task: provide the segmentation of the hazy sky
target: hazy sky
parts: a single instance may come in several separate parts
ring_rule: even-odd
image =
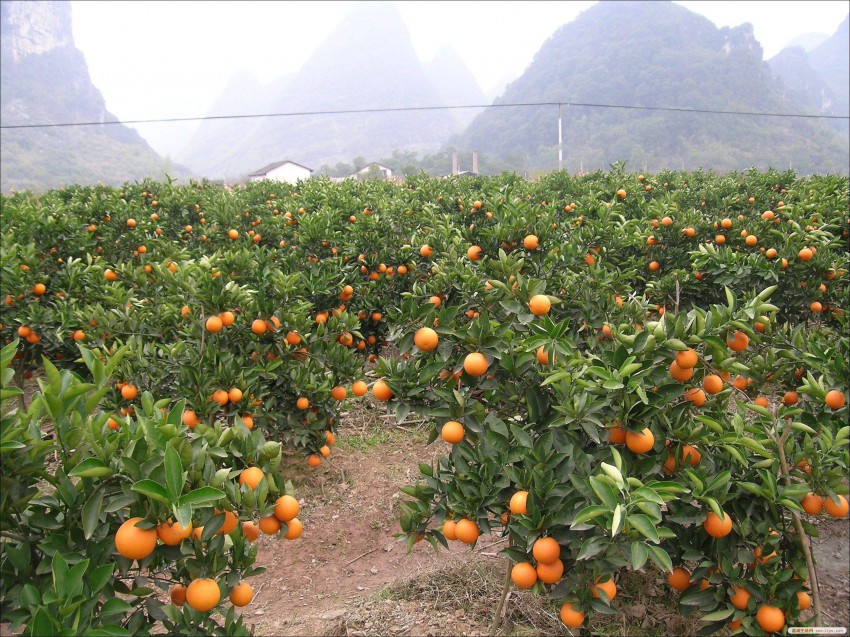
[[[233,74],[248,68],[263,84],[297,71],[349,11],[353,2],[241,1],[97,1],[72,1],[73,34],[76,46],[84,53],[93,82],[103,92],[107,108],[121,120],[204,116]],[[518,2],[396,1],[421,61],[430,60],[441,46],[450,45],[456,49],[485,92],[521,75],[547,37],[596,2],[578,1]],[[736,26],[746,21],[751,23],[768,59],[795,37],[815,31],[831,35],[848,12],[848,1],[810,1],[679,1],[683,6],[712,20],[718,26]],[[172,154],[185,143],[197,124],[156,124],[136,127],[158,152]]]

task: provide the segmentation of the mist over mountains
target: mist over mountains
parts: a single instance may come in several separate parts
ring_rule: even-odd
[[[578,103],[848,116],[849,103],[848,19],[831,35],[805,34],[767,62],[749,24],[719,29],[711,21],[671,2],[599,2],[556,31],[540,48],[526,71],[506,85],[494,103],[563,102],[564,168],[573,171],[603,168],[618,160],[640,169],[701,168],[723,171],[790,166],[799,172],[848,172],[847,119],[826,120],[590,107]],[[315,168],[361,160],[403,163],[405,169],[447,174],[449,150],[479,153],[482,172],[514,171],[529,174],[557,169],[557,107],[503,107],[486,109],[434,109],[208,120],[201,123],[183,149],[172,154],[178,166],[167,164],[134,130],[122,125],[2,131],[2,188],[47,188],[63,183],[120,182],[165,174],[237,181],[266,164],[287,159]],[[453,47],[444,47],[431,61],[419,61],[406,26],[393,3],[357,3],[299,71],[263,85],[247,69],[233,76],[209,112],[209,116],[425,107],[491,102]],[[115,121],[90,78],[83,55],[74,45],[70,27],[70,3],[3,1],[2,6],[2,124],[68,121]]]

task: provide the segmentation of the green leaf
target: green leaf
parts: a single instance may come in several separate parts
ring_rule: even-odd
[[[607,507],[599,505],[591,505],[581,510],[576,516],[571,524],[571,528],[586,522],[595,518],[602,514],[606,513],[610,511]]]
[[[183,490],[184,484],[182,465],[178,452],[171,444],[166,446],[165,455],[165,467],[166,487],[167,497],[171,503],[175,503],[178,499]]]
[[[56,624],[44,607],[40,607],[26,627],[25,633],[34,637],[51,637],[56,635]]]
[[[667,572],[672,572],[673,568],[671,559],[668,553],[661,547],[653,545],[648,545],[649,555],[653,562],[654,562],[663,570]]]
[[[100,609],[100,615],[103,616],[122,614],[132,610],[132,605],[125,601],[119,598],[112,597],[107,600]]]
[[[225,492],[212,487],[206,486],[191,491],[178,499],[178,506],[182,506],[186,504],[195,505],[216,502],[225,496]]]
[[[115,566],[113,563],[108,563],[97,567],[88,578],[88,582],[90,587],[91,593],[96,596],[104,587],[112,576]]]
[[[155,481],[150,479],[144,479],[132,485],[131,490],[142,494],[149,498],[157,501],[168,506],[169,502],[166,490],[162,485]]]
[[[598,478],[591,476],[589,480],[592,489],[609,510],[613,510],[618,505],[617,495],[611,486],[599,480]]]
[[[642,535],[656,544],[658,544],[660,540],[656,529],[649,517],[643,514],[632,514],[627,517],[627,523],[632,527],[638,530]]]
[[[648,558],[648,550],[644,543],[640,542],[631,542],[631,555],[632,569],[635,571],[639,571],[645,564]]]
[[[708,622],[716,621],[720,621],[724,620],[728,618],[735,612],[735,608],[727,607],[701,616],[701,620]]]
[[[104,497],[104,491],[100,489],[93,494],[86,502],[83,506],[82,511],[82,525],[85,539],[89,540],[97,527]]]
[[[88,458],[80,463],[70,471],[68,475],[72,477],[90,478],[95,477],[104,477],[111,476],[114,472],[110,467],[97,458]]]

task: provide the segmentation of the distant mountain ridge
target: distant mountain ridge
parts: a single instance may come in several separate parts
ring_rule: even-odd
[[[289,83],[268,101],[268,108],[274,112],[282,113],[432,106],[442,102],[415,53],[408,30],[393,3],[359,2]],[[177,155],[178,160],[211,177],[238,178],[273,161],[289,159],[314,168],[323,163],[330,164],[361,156],[371,159],[387,155],[394,149],[421,151],[436,150],[458,126],[447,111],[411,111],[265,118],[250,130],[243,128],[242,140],[223,152],[210,152],[215,147],[200,139],[189,153]]]
[[[749,23],[733,28],[717,28],[711,21],[672,2],[608,2],[599,2],[562,27],[543,45],[524,74],[510,84],[496,104],[564,101],[563,113],[565,169],[576,171],[581,167],[602,168],[619,159],[652,170],[668,168],[739,170],[751,167],[790,166],[805,172],[848,172],[848,140],[821,122],[708,114],[582,107],[575,103],[597,103],[636,106],[767,112],[802,112],[801,105],[783,93],[762,59],[762,50]],[[519,170],[550,169],[557,167],[557,113],[555,107],[505,107],[481,113],[464,133],[450,142],[456,147],[497,156]]]
[[[116,122],[117,118],[106,110],[102,94],[92,84],[83,54],[74,46],[71,28],[71,2],[29,2],[5,0],[0,5],[0,32],[2,39],[0,50],[0,117],[5,126],[39,123],[90,122]],[[184,172],[177,167],[167,165],[134,130],[119,124],[95,126],[3,130],[0,139],[0,190],[27,189],[41,190],[62,185],[98,182],[117,184],[150,176],[163,177],[167,169],[175,176]]]

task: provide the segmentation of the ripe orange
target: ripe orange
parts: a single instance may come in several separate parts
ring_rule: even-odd
[[[329,430],[325,432],[325,437],[326,443],[328,446],[332,446],[335,444],[336,438],[334,433]]]
[[[679,382],[685,382],[691,379],[694,374],[694,367],[684,368],[679,365],[677,361],[674,361],[670,364],[669,371],[671,378]]]
[[[564,566],[562,560],[558,559],[551,563],[539,563],[536,569],[538,577],[542,582],[549,584],[553,584],[560,580],[563,574]]]
[[[509,508],[511,513],[515,515],[523,515],[528,513],[527,506],[528,491],[522,490],[517,492],[510,498]]]
[[[832,409],[836,410],[842,408],[845,403],[845,397],[843,393],[839,391],[835,390],[830,390],[826,395],[824,401],[826,405]]]
[[[254,594],[253,589],[249,583],[242,581],[231,591],[229,598],[233,606],[242,607],[247,605],[252,601]]]
[[[393,392],[385,382],[381,378],[372,386],[372,392],[376,399],[383,402],[388,401],[393,397]]]
[[[684,398],[690,402],[696,407],[699,407],[706,403],[707,398],[704,391],[698,388],[694,387],[685,391]]]
[[[468,249],[467,253],[467,257],[472,261],[477,261],[481,259],[482,253],[482,249],[478,246],[473,245]]]
[[[827,513],[832,517],[839,518],[847,516],[850,510],[847,499],[842,495],[837,495],[838,500],[837,504],[831,497],[824,497],[824,507]]]
[[[276,505],[274,510],[274,514],[281,522],[289,522],[297,516],[300,508],[298,501],[293,496],[287,495],[283,495],[276,500]]]
[[[468,354],[465,358],[463,368],[471,376],[478,377],[483,375],[487,372],[488,364],[484,355],[476,352]]]
[[[46,291],[46,286],[42,283],[38,283],[34,285],[32,290],[34,294],[38,296],[43,295]]]
[[[756,615],[756,621],[763,630],[768,633],[773,633],[781,631],[785,625],[785,617],[783,611],[777,607],[769,605],[764,605],[758,608]]]
[[[86,336],[86,334],[81,330],[76,330],[73,334],[72,336],[73,340],[77,341],[78,342],[85,340]]]
[[[178,522],[173,522],[169,520],[168,522],[160,522],[156,529],[157,536],[165,544],[171,546],[176,546],[180,544],[182,540],[188,538],[193,528],[191,523],[185,528]]]
[[[265,534],[270,535],[277,534],[281,528],[281,521],[274,515],[270,515],[259,520],[259,530]]]
[[[223,322],[220,317],[216,316],[210,316],[206,321],[205,325],[207,330],[212,333],[217,333],[221,331],[223,326]]]
[[[156,529],[143,529],[136,527],[137,523],[143,521],[143,517],[133,517],[124,522],[119,528],[115,536],[115,547],[119,554],[128,559],[142,560],[149,556],[155,549],[158,537]]]
[[[707,533],[713,537],[718,538],[724,537],[732,532],[732,521],[730,516],[724,512],[724,518],[722,521],[712,510],[707,515],[703,525]]]
[[[469,545],[473,544],[478,538],[480,534],[480,530],[477,524],[473,521],[467,518],[463,518],[456,522],[455,533],[458,540]]]
[[[608,437],[609,441],[613,444],[622,444],[626,442],[626,433],[625,429],[621,426],[614,426],[608,428]]]
[[[298,518],[294,518],[287,522],[287,531],[284,535],[284,538],[290,540],[298,539],[302,534],[303,530],[303,526]]]
[[[757,243],[757,239],[756,235],[748,235],[745,240],[746,245],[751,247],[756,245]]]
[[[560,619],[568,628],[576,628],[582,625],[585,620],[585,615],[583,612],[573,609],[572,603],[567,602],[562,605],[560,612]]]
[[[747,348],[750,340],[748,336],[743,332],[739,330],[734,332],[732,340],[727,339],[727,346],[735,352],[740,352]]]
[[[316,468],[322,463],[322,457],[316,454],[312,454],[308,456],[307,464],[312,468]]]
[[[215,580],[206,578],[200,578],[192,581],[189,585],[186,592],[186,601],[190,607],[199,612],[206,612],[217,606],[220,600],[220,591],[218,585]]]
[[[686,569],[682,567],[676,567],[667,577],[668,584],[675,590],[679,592],[686,590],[691,584],[691,573]]]
[[[800,503],[805,512],[811,515],[818,515],[822,513],[825,503],[825,498],[810,492],[803,497]]]
[[[224,520],[222,526],[214,535],[229,535],[238,525],[238,518],[232,511],[226,510],[214,509],[215,515],[224,513]],[[198,527],[202,529],[204,527]]]
[[[268,327],[265,321],[260,319],[255,319],[252,323],[251,328],[253,333],[257,335],[262,335],[267,331]]]
[[[627,195],[626,191],[623,189],[618,189],[616,193],[619,198],[621,199],[625,199]]]
[[[456,522],[453,520],[446,520],[442,527],[442,532],[447,540],[457,540],[456,531]]]
[[[798,257],[801,261],[807,262],[811,260],[814,254],[810,248],[802,248],[798,253]]]
[[[698,357],[696,351],[692,349],[689,349],[684,351],[679,351],[675,353],[676,364],[683,369],[690,369],[695,367],[698,362]]]
[[[626,446],[635,453],[642,454],[649,452],[653,448],[654,442],[654,436],[649,428],[644,428],[642,432],[628,431],[626,433]]]
[[[703,381],[703,387],[706,392],[713,395],[719,393],[723,388],[723,381],[719,375],[712,374],[705,377]]]
[[[519,562],[511,569],[511,579],[518,588],[523,589],[529,589],[535,584],[538,578],[537,572],[534,566],[528,562]]]
[[[423,258],[427,258],[431,256],[432,252],[433,252],[431,248],[428,244],[426,244],[420,247],[420,254]]]
[[[259,537],[260,531],[259,527],[252,521],[245,521],[242,525],[242,533],[245,538],[250,542],[255,541]]]
[[[425,352],[433,351],[437,347],[439,340],[437,333],[432,329],[428,327],[423,327],[416,331],[414,338],[414,343],[416,347]]]
[[[219,314],[219,317],[223,326],[229,326],[233,324],[235,320],[235,316],[233,312],[229,311],[224,311]]]
[[[296,403],[296,407],[300,410],[306,410],[310,406],[310,402],[307,398],[302,396],[297,399]]]
[[[347,395],[347,390],[342,386],[337,386],[332,389],[331,395],[334,399],[338,401],[344,401]]]
[[[243,393],[241,389],[235,387],[228,390],[228,397],[229,401],[233,403],[237,403],[241,401],[243,396]]]
[[[352,388],[352,393],[356,396],[361,397],[365,395],[368,391],[368,387],[366,383],[362,380],[358,380],[353,383]]]
[[[443,440],[449,443],[454,444],[461,442],[464,438],[465,429],[461,423],[454,421],[447,421],[441,429],[441,436]]]
[[[799,605],[801,611],[805,611],[810,607],[812,602],[812,598],[807,593],[803,591],[799,591],[797,594],[798,605]]]
[[[250,414],[240,415],[240,417],[243,423],[248,430],[252,430],[254,426],[254,422],[253,418]]]
[[[617,592],[617,587],[613,580],[609,578],[606,582],[600,583],[598,577],[591,589],[594,598],[600,598],[601,596],[599,590],[603,591],[607,594],[609,601],[613,600],[616,596]]]
[[[220,389],[214,392],[211,398],[212,402],[216,402],[223,407],[229,400],[228,391]]]
[[[526,250],[532,251],[536,250],[539,246],[539,238],[535,235],[531,234],[526,236],[523,241],[523,245]]]
[[[442,300],[439,296],[432,296],[429,298],[429,302],[434,305],[434,306],[439,308],[441,306]]]
[[[660,269],[660,265],[658,261],[654,260],[650,262],[648,267],[650,271],[657,271]]]
[[[257,467],[248,467],[242,471],[239,477],[239,485],[246,484],[253,490],[255,490],[263,478],[265,477],[263,471]]]
[[[138,390],[136,386],[131,384],[127,384],[122,387],[121,390],[122,397],[128,400],[132,400],[136,398],[138,394]]]
[[[319,451],[322,457],[325,458],[329,457],[329,456],[331,452],[330,447],[326,445],[322,445],[324,446],[320,447]]]
[[[823,306],[819,301],[814,301],[810,304],[809,308],[812,313],[818,314],[822,312],[823,310]]]
[[[545,295],[534,295],[529,302],[529,308],[532,314],[539,316],[547,315],[550,310],[551,306],[551,300]]]
[[[175,606],[181,607],[186,601],[186,593],[187,589],[185,586],[177,584],[170,589],[169,595],[172,602]]]
[[[108,269],[104,271],[104,277],[107,281],[111,282],[117,280],[118,276],[113,270],[109,269]]]
[[[750,383],[750,379],[744,377],[739,375],[733,379],[732,384],[736,389],[743,391],[748,387]]]
[[[532,555],[537,562],[543,564],[551,564],[559,560],[560,554],[560,546],[554,538],[548,536],[537,539],[534,543],[532,549]]]
[[[739,610],[746,610],[751,595],[747,589],[742,586],[732,586],[733,593],[729,595],[732,605]]]

